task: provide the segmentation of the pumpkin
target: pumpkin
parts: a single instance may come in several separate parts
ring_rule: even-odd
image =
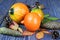
[[[35,31],[39,30],[39,29],[41,22],[41,18],[35,13],[32,12],[28,14],[24,17],[24,22],[25,28],[29,31],[35,32]]]
[[[39,4],[39,2],[36,2],[35,6],[36,5],[34,8],[32,8],[31,12],[34,12],[37,13],[40,17],[42,21],[44,18],[44,12],[41,10],[45,7],[44,6]]]
[[[24,17],[25,15],[29,13],[29,9],[28,9],[27,5],[26,5],[23,3],[14,3],[16,4],[12,5],[9,11],[9,15],[12,20],[18,23],[20,23],[20,22]]]

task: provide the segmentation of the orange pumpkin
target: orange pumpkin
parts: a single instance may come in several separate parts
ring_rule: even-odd
[[[27,30],[35,32],[35,31],[39,29],[41,23],[41,19],[37,14],[32,12],[32,13],[27,14],[24,19],[24,24]]]
[[[23,19],[25,15],[29,13],[29,9],[28,9],[27,5],[26,5],[23,3],[16,3],[13,5],[12,6],[9,11],[9,15],[12,20],[18,23]]]

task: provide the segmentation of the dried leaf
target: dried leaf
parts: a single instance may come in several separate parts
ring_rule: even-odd
[[[44,37],[44,33],[43,32],[39,32],[36,34],[36,38],[39,39],[43,38]]]
[[[34,34],[34,32],[26,31],[24,31],[23,34],[25,36],[30,36]]]

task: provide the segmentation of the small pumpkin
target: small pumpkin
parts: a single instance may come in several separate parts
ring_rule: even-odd
[[[29,31],[34,32],[38,30],[40,26],[41,22],[41,19],[36,13],[32,12],[28,14],[24,17],[24,22],[23,22],[25,26],[25,28]]]
[[[24,17],[25,15],[29,13],[29,9],[28,9],[27,5],[26,5],[23,3],[16,3],[13,5],[12,6],[9,11],[9,15],[12,20],[18,23],[20,23],[20,22]]]
[[[39,4],[39,2],[36,2],[36,6],[33,8],[32,8],[31,12],[34,12],[37,13],[40,17],[42,21],[44,18],[44,12],[41,10],[45,7],[44,6]]]

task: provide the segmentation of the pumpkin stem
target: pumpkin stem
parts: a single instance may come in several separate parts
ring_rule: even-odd
[[[9,12],[9,13],[13,15],[14,13],[14,9],[12,7]]]
[[[44,5],[39,3],[40,2],[36,2],[36,4],[35,2],[36,8],[41,9],[45,9]]]
[[[36,4],[35,2],[36,8],[40,8],[38,6],[40,5],[39,2],[36,2]]]

